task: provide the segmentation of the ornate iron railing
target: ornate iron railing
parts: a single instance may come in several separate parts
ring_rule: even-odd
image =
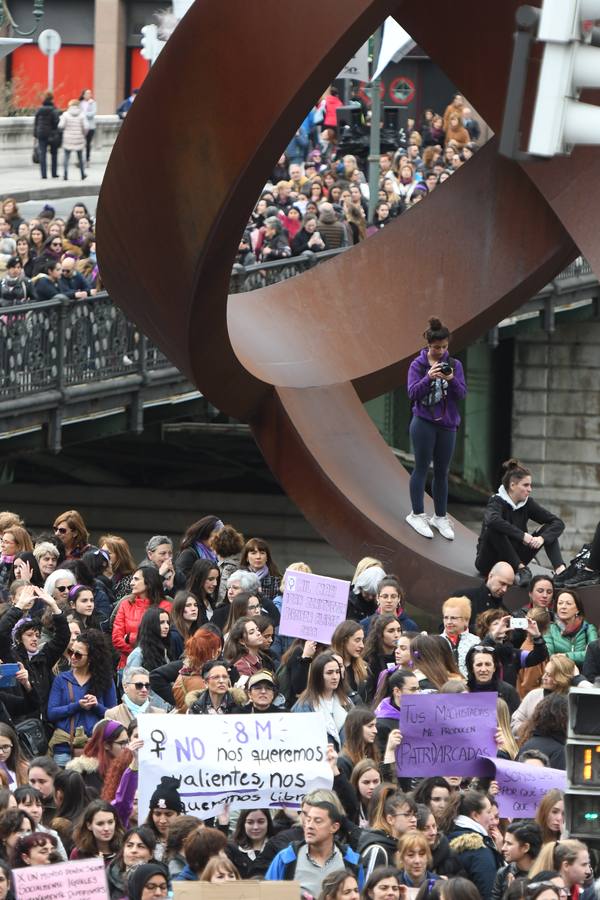
[[[61,295],[47,301],[0,308],[0,402],[15,399],[118,377],[176,368],[164,355],[125,315],[123,311],[112,303],[106,292],[85,300],[69,300]],[[308,252],[298,257],[246,266],[234,265],[230,280],[230,293],[240,293],[254,290],[300,274],[343,251],[334,250],[316,254]],[[556,277],[562,279],[592,275],[589,264],[580,257]]]
[[[112,302],[105,292],[86,300],[70,300],[58,294],[53,300],[0,308],[0,399],[4,400],[56,390],[97,380],[169,367],[170,363],[157,347],[150,343]]]

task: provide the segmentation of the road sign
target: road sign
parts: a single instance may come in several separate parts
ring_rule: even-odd
[[[59,33],[53,29],[45,29],[40,34],[38,38],[38,47],[43,54],[47,56],[53,56],[61,49],[61,39]]]
[[[40,33],[38,40],[38,46],[41,52],[48,57],[48,64],[47,87],[48,91],[52,91],[54,86],[54,58],[61,48],[61,38],[59,33],[53,29],[46,29]]]

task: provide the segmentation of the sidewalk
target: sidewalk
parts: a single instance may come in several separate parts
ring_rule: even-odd
[[[7,154],[0,155],[0,198],[11,196],[19,202],[42,199],[56,199],[98,194],[106,166],[106,161],[95,162],[93,158],[87,170],[87,177],[83,182],[72,154],[69,172],[69,181],[64,181],[62,175],[62,153],[59,152],[59,168],[60,178],[42,180],[38,166],[22,159],[22,164],[4,165]]]

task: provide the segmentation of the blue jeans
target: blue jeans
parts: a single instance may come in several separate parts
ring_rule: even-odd
[[[410,479],[410,494],[413,513],[418,514],[424,513],[424,495],[427,472],[433,460],[433,472],[432,493],[436,516],[445,516],[447,512],[448,486],[448,473],[456,441],[456,431],[450,430],[417,416],[413,416],[409,431],[415,458],[415,466]]]
[[[68,170],[71,152],[76,153],[78,158],[79,166],[82,179],[85,177],[84,162],[84,151],[80,150],[72,151],[63,147],[64,153],[64,178],[67,179],[68,177]]]

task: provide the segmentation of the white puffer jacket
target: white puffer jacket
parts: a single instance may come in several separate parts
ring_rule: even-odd
[[[63,112],[60,118],[58,127],[63,131],[63,140],[62,144],[63,148],[71,151],[82,150],[85,148],[85,137],[88,130],[87,118],[79,106],[73,105]]]

